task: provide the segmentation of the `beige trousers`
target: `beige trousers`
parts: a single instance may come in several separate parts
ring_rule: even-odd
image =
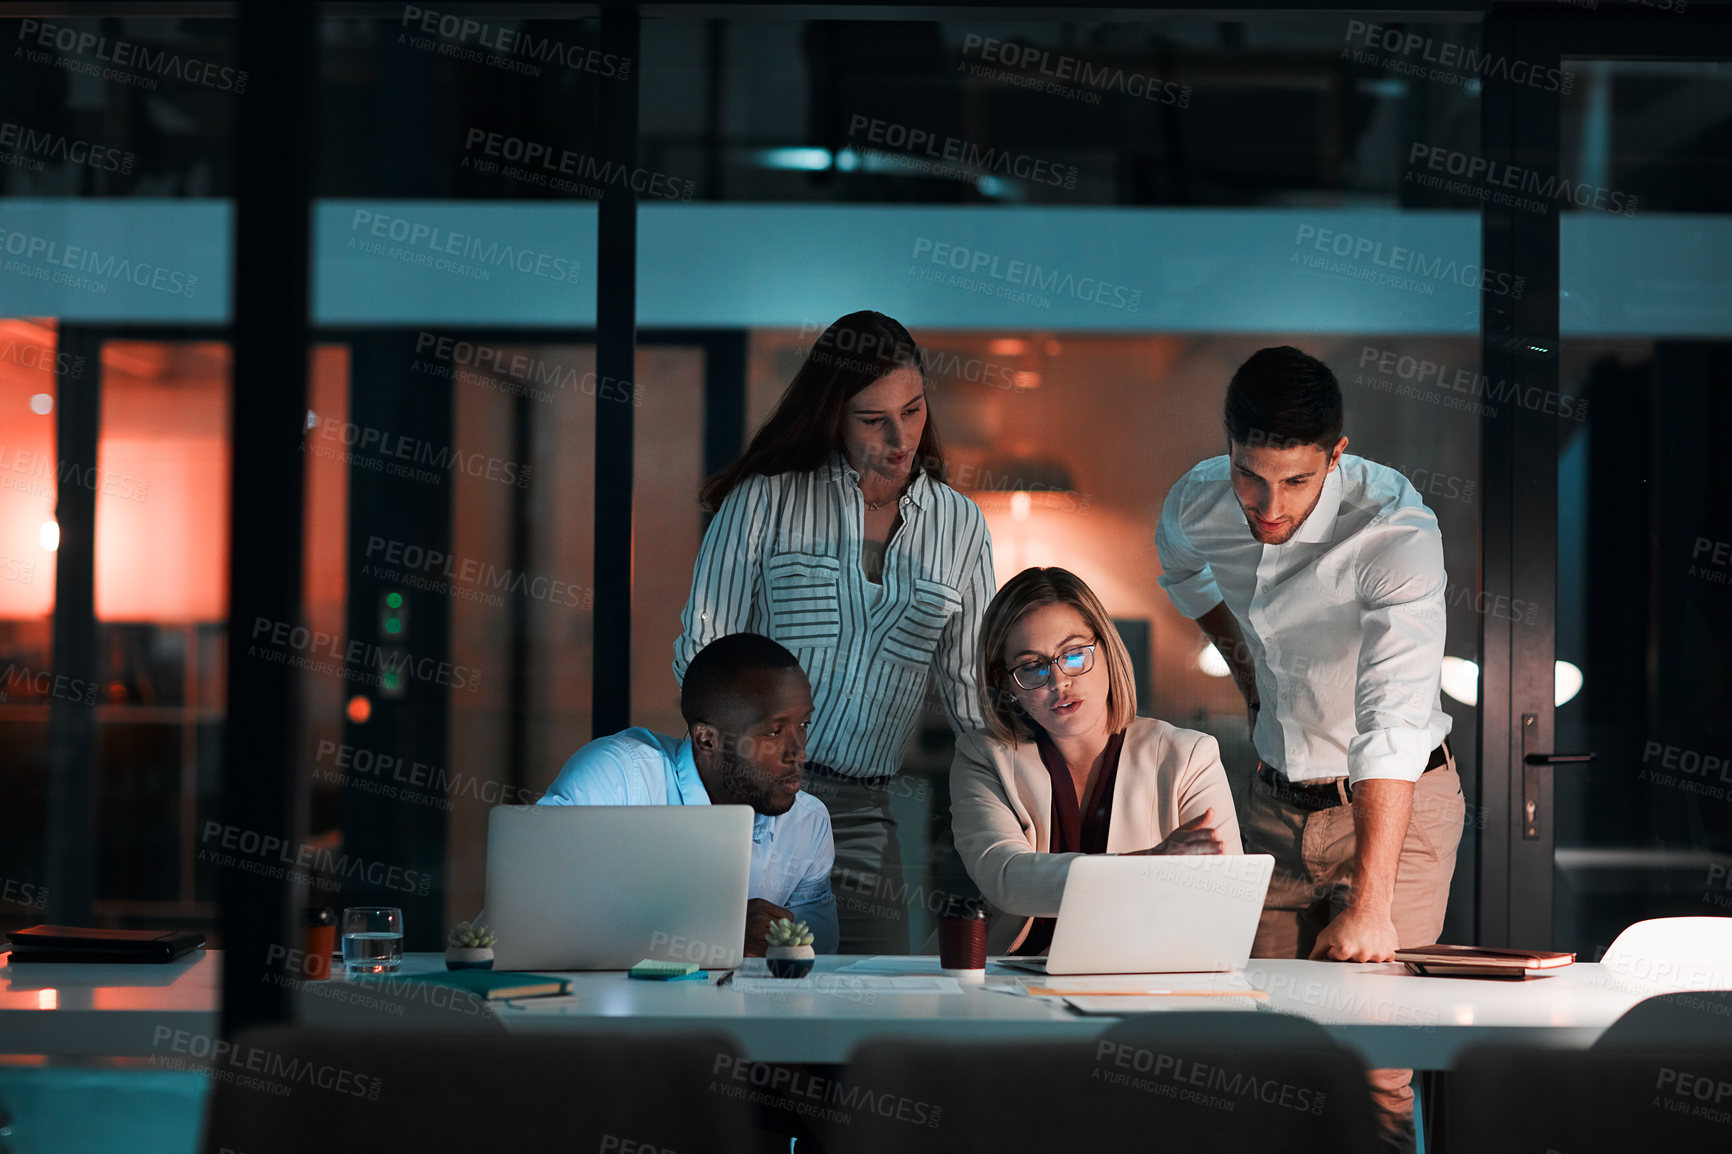
[[[1264,782],[1253,780],[1241,825],[1246,853],[1273,854],[1274,870],[1251,953],[1258,958],[1308,958],[1321,930],[1353,900],[1352,866],[1357,841],[1350,804],[1311,812],[1274,795]],[[1465,815],[1465,804],[1452,756],[1446,765],[1424,773],[1415,785],[1412,815],[1399,860],[1391,913],[1400,948],[1433,944],[1441,930]],[[1381,1069],[1368,1073],[1380,1124],[1388,1131],[1399,1131],[1412,1116],[1411,1070]]]

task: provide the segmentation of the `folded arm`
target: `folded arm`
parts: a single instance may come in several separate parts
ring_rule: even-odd
[[[1015,916],[1056,917],[1071,862],[1080,855],[1073,853],[1058,854],[1035,851],[1032,830],[1025,828],[1014,809],[986,747],[992,739],[975,733],[959,740],[951,773],[952,823],[957,851],[971,879],[992,906]]]

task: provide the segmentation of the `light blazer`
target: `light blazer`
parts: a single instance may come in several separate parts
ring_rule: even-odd
[[[1035,918],[1056,916],[1071,861],[1080,854],[1050,852],[1052,785],[1033,739],[1007,743],[979,729],[959,739],[951,771],[952,824],[956,848],[970,876],[992,908],[988,934],[988,953],[1004,954],[1021,942]],[[1213,806],[1227,854],[1243,852],[1230,788],[1214,737],[1151,718],[1136,717],[1127,728],[1116,775],[1108,836],[1108,853],[1124,853],[1153,847],[1178,827]]]

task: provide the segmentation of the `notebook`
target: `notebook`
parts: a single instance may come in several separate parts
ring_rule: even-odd
[[[12,962],[137,963],[167,963],[205,945],[204,934],[192,931],[123,930],[46,925],[9,932]]]
[[[1395,960],[1406,965],[1411,973],[1421,976],[1457,977],[1488,977],[1519,979],[1573,964],[1575,953],[1456,945],[1431,945],[1394,951]]]

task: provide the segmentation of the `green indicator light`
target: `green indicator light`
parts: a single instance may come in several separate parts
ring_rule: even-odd
[[[403,603],[403,598],[401,594],[397,592],[391,592],[386,594],[385,600],[386,604],[389,608],[396,609],[402,607]]]
[[[402,688],[403,682],[403,676],[401,670],[386,670],[381,673],[381,686],[384,690],[394,692]]]
[[[402,629],[402,623],[400,618],[394,617],[388,617],[385,621],[385,628],[388,633],[393,634],[401,633]]]

